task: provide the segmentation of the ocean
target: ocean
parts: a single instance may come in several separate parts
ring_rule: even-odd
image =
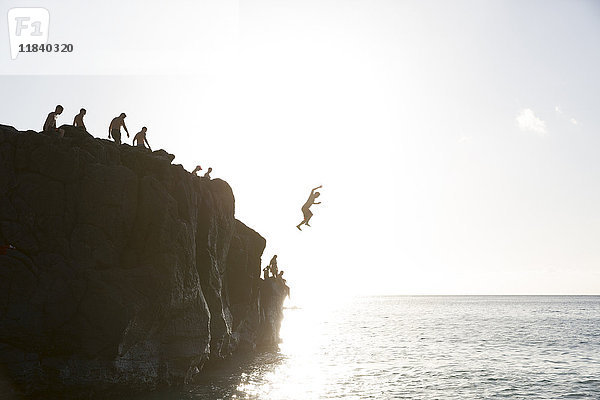
[[[286,308],[281,332],[282,342],[277,350],[260,352],[252,356],[236,359],[207,373],[198,384],[175,391],[155,393],[142,399],[162,400],[187,399],[258,399],[262,400],[313,399],[600,399],[600,296],[388,296],[355,298],[326,307]]]

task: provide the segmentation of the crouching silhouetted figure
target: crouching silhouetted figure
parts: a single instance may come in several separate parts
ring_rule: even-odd
[[[146,134],[147,132],[147,128],[143,126],[142,130],[135,135],[133,141],[133,145],[137,147],[147,148],[145,146],[145,145],[149,146],[147,147],[151,152],[151,148],[147,140]]]
[[[281,282],[285,284],[286,282],[286,281],[283,277],[284,271],[280,271],[278,275],[277,276],[277,280],[278,278]]]

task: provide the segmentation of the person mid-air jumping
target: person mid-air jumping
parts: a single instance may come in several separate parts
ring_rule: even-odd
[[[320,196],[320,193],[315,191],[323,186],[321,185],[317,187],[312,189],[308,199],[302,207],[301,209],[304,217],[303,221],[299,223],[296,227],[301,230],[300,226],[304,224],[310,227],[309,222],[313,214],[310,210],[310,207],[314,204],[321,204],[321,202],[315,202],[315,199]]]

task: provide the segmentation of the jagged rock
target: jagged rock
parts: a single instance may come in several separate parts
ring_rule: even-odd
[[[260,280],[261,257],[266,241],[260,235],[234,218],[234,196],[228,184],[220,179],[208,180],[193,176],[178,165],[171,165],[174,157],[163,150],[153,152],[94,138],[81,129],[66,126],[63,139],[0,125],[0,243],[15,246],[0,255],[0,361],[12,383],[27,393],[65,388],[115,386],[138,389],[188,382],[207,360],[226,357],[235,351],[277,343],[284,292],[275,280]]]

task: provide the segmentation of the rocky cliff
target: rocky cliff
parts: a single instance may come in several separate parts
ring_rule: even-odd
[[[153,152],[94,138],[81,130],[67,126],[65,138],[51,137],[31,131],[19,132],[10,127],[0,125],[0,246],[0,302],[0,363],[12,384],[27,393],[89,386],[149,389],[155,386],[188,383],[207,361],[226,357],[236,351],[251,349],[258,345],[272,345],[277,341],[285,292],[278,281],[260,279],[260,265],[266,239],[234,218],[234,196],[228,184],[220,179],[208,180],[191,175],[180,165],[172,165],[173,156],[161,150]]]

